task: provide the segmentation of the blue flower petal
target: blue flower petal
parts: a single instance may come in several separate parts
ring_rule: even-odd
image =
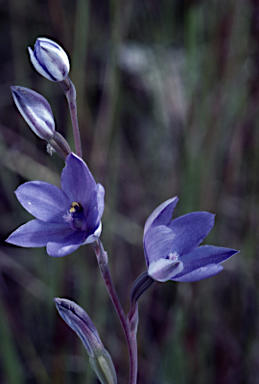
[[[47,253],[51,256],[56,257],[60,257],[65,256],[73,252],[80,247],[83,243],[86,237],[86,232],[84,231],[74,231],[74,232],[66,236],[62,236],[64,237],[58,241],[50,242],[47,243]]]
[[[92,190],[95,188],[96,184],[91,173],[88,168],[84,161],[75,154],[72,153],[67,156],[66,161],[66,165],[61,174],[61,189],[65,192],[69,199],[70,203],[77,202],[81,204],[85,210],[86,210]]]
[[[70,203],[66,195],[57,187],[48,183],[39,181],[33,181],[25,183],[18,187],[15,193],[19,201],[24,208],[30,213],[38,219],[55,223],[60,223],[64,222],[63,216],[70,208]]]
[[[208,264],[221,263],[225,261],[235,254],[239,252],[239,251],[232,249],[223,247],[219,247],[210,245],[204,245],[197,248],[193,251],[181,257],[181,261],[186,265],[190,265],[193,267],[195,264],[195,268],[199,267],[204,265],[204,263]]]
[[[104,198],[105,192],[104,188],[101,184],[97,184],[95,188],[92,192],[89,201],[88,209],[85,213],[87,224],[87,226],[89,230],[94,229],[99,225],[100,220],[102,216],[104,209]]]
[[[174,277],[170,279],[174,281],[185,282],[192,282],[202,280],[213,276],[217,274],[223,270],[223,266],[216,264],[211,264],[204,266],[190,272],[179,277]]]
[[[103,214],[105,205],[104,201],[105,191],[104,187],[100,184],[98,183],[96,187],[97,199],[96,197],[97,203],[97,207],[98,213],[97,222],[99,222]]]
[[[178,200],[177,196],[166,201],[157,207],[152,213],[147,220],[145,224],[144,231],[144,237],[151,226],[160,225],[168,225],[172,218],[173,211],[178,201]]]
[[[47,223],[37,219],[35,219],[21,226],[9,236],[6,240],[6,242],[16,245],[24,247],[40,247],[45,246],[50,241],[59,241],[72,232],[71,228],[65,224],[57,223]]]
[[[171,229],[166,226],[163,225],[159,226],[151,227],[144,238],[144,249],[146,258],[147,266],[152,262],[156,261],[163,258],[167,258],[170,252],[174,238],[174,234]]]
[[[184,275],[201,267],[212,264],[217,264],[221,263],[225,261],[238,252],[238,251],[229,248],[212,246],[208,245],[204,245],[197,248],[193,251],[188,254],[184,255],[179,259],[184,263],[184,268],[180,275]]]
[[[88,235],[84,241],[82,245],[94,243],[97,239],[98,238],[100,237],[102,230],[102,224],[100,220],[98,227],[94,230],[94,232]]]
[[[202,241],[208,234],[211,230],[214,224],[215,215],[207,212],[194,212],[179,217],[171,221],[171,222],[168,226],[172,231],[175,236],[172,245],[171,251],[176,252],[180,256],[190,252],[199,245]]]

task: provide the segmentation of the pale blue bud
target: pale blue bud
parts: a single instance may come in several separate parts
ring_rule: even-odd
[[[104,347],[100,338],[98,332],[87,313],[78,305],[74,302],[70,300],[61,298],[55,298],[54,301],[60,315],[69,326],[69,327],[75,331],[81,340],[89,356],[90,363],[98,378],[102,384],[117,384],[117,378],[114,366],[111,357],[108,352]]]
[[[42,38],[37,38],[36,42],[34,46],[34,52],[29,46],[28,48],[30,59],[36,71],[49,80],[59,82],[64,80],[67,76],[69,72],[70,68],[69,60],[67,55],[65,51],[55,42],[49,39],[41,37]]]
[[[16,105],[19,111],[29,126],[36,135],[42,139],[48,141],[54,136],[55,132],[55,124],[53,114],[50,106],[47,100],[43,96],[36,92],[30,89],[24,87],[16,86],[12,86],[11,89],[13,98]]]
[[[96,354],[104,349],[104,347],[101,341],[98,333],[90,318],[86,312],[78,305],[74,302],[70,300],[61,298],[55,298],[54,301],[56,305],[58,311],[60,315],[63,319],[77,334],[80,338],[89,356],[95,356]]]

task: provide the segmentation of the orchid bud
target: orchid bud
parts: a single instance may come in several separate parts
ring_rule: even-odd
[[[75,331],[81,340],[89,356],[90,363],[98,378],[102,384],[117,384],[117,379],[115,369],[111,358],[108,352],[104,347],[100,338],[98,332],[87,313],[77,304],[67,299],[59,298],[55,298],[54,300],[57,309],[60,315],[69,326],[69,327]]]
[[[54,136],[55,132],[55,124],[53,114],[50,106],[47,100],[43,96],[36,92],[27,88],[18,86],[12,86],[11,89],[13,98],[16,105],[19,111],[29,126],[36,135],[42,139],[48,141]]]
[[[70,68],[69,60],[67,55],[65,51],[55,42],[49,39],[41,37],[36,40],[34,47],[34,52],[29,46],[28,49],[29,53],[31,62],[38,73],[40,74],[49,80],[59,82],[64,80],[67,76],[69,72]]]

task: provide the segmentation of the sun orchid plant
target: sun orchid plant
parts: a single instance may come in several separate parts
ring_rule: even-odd
[[[102,228],[101,220],[104,209],[104,187],[95,181],[87,165],[83,160],[77,115],[75,87],[68,76],[70,66],[67,54],[56,42],[45,38],[37,38],[34,51],[29,47],[30,59],[35,69],[44,77],[60,84],[66,95],[70,111],[75,141],[76,153],[71,152],[70,146],[62,135],[56,131],[53,115],[49,103],[38,92],[22,87],[11,87],[14,101],[19,111],[34,133],[40,138],[47,141],[49,147],[57,152],[66,162],[61,174],[60,188],[42,181],[30,181],[19,186],[15,192],[17,198],[23,207],[36,218],[16,229],[8,238],[6,242],[23,247],[45,247],[48,254],[54,257],[66,256],[78,249],[81,245],[90,244],[95,251],[101,274],[124,331],[129,352],[130,369],[129,384],[137,384],[137,347],[138,299],[155,281],[164,282],[171,280],[182,282],[191,282],[201,280],[216,275],[224,268],[220,264],[238,252],[233,249],[200,244],[214,226],[215,215],[208,212],[193,212],[172,220],[173,211],[178,201],[177,197],[171,198],[157,207],[147,220],[144,228],[143,245],[147,268],[133,283],[131,293],[131,307],[128,315],[125,314],[116,293],[109,271],[107,254],[100,239]],[[54,298],[55,304],[60,315],[68,325],[80,338],[89,356],[90,363],[101,384],[117,384],[116,372],[110,355],[104,346],[95,327],[87,313],[78,305],[70,300],[62,298]]]

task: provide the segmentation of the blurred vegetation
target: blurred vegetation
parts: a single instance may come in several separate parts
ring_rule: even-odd
[[[97,181],[106,187],[106,207],[104,216],[102,241],[108,251],[112,278],[125,311],[129,310],[129,294],[132,283],[145,268],[142,241],[143,226],[150,213],[163,201],[175,195],[180,197],[174,216],[197,210],[207,210],[217,214],[215,226],[205,243],[241,249],[241,253],[224,264],[225,270],[215,277],[196,283],[174,283],[156,284],[140,298],[139,349],[139,384],[259,384],[259,315],[258,311],[259,265],[258,252],[259,218],[259,9],[257,0],[224,0],[105,0],[1,0],[0,5],[0,157],[1,165],[0,182],[1,242],[0,259],[0,383],[5,384],[93,384],[97,382],[87,360],[87,356],[76,336],[58,316],[51,298],[59,296],[75,300],[89,313],[114,361],[120,384],[126,384],[128,376],[128,356],[123,334],[100,277],[94,254],[90,247],[84,247],[64,258],[50,258],[44,249],[22,249],[5,244],[4,239],[17,227],[31,218],[18,203],[13,192],[23,182],[36,179],[58,184],[63,162],[57,155],[48,156],[43,143],[30,131],[14,106],[9,85],[19,85],[31,88],[43,94],[52,106],[58,130],[63,133],[73,147],[72,131],[66,101],[60,87],[38,75],[28,61],[27,46],[32,46],[39,35],[49,37],[60,43],[70,55],[71,63],[70,77],[76,86],[84,157]]]

